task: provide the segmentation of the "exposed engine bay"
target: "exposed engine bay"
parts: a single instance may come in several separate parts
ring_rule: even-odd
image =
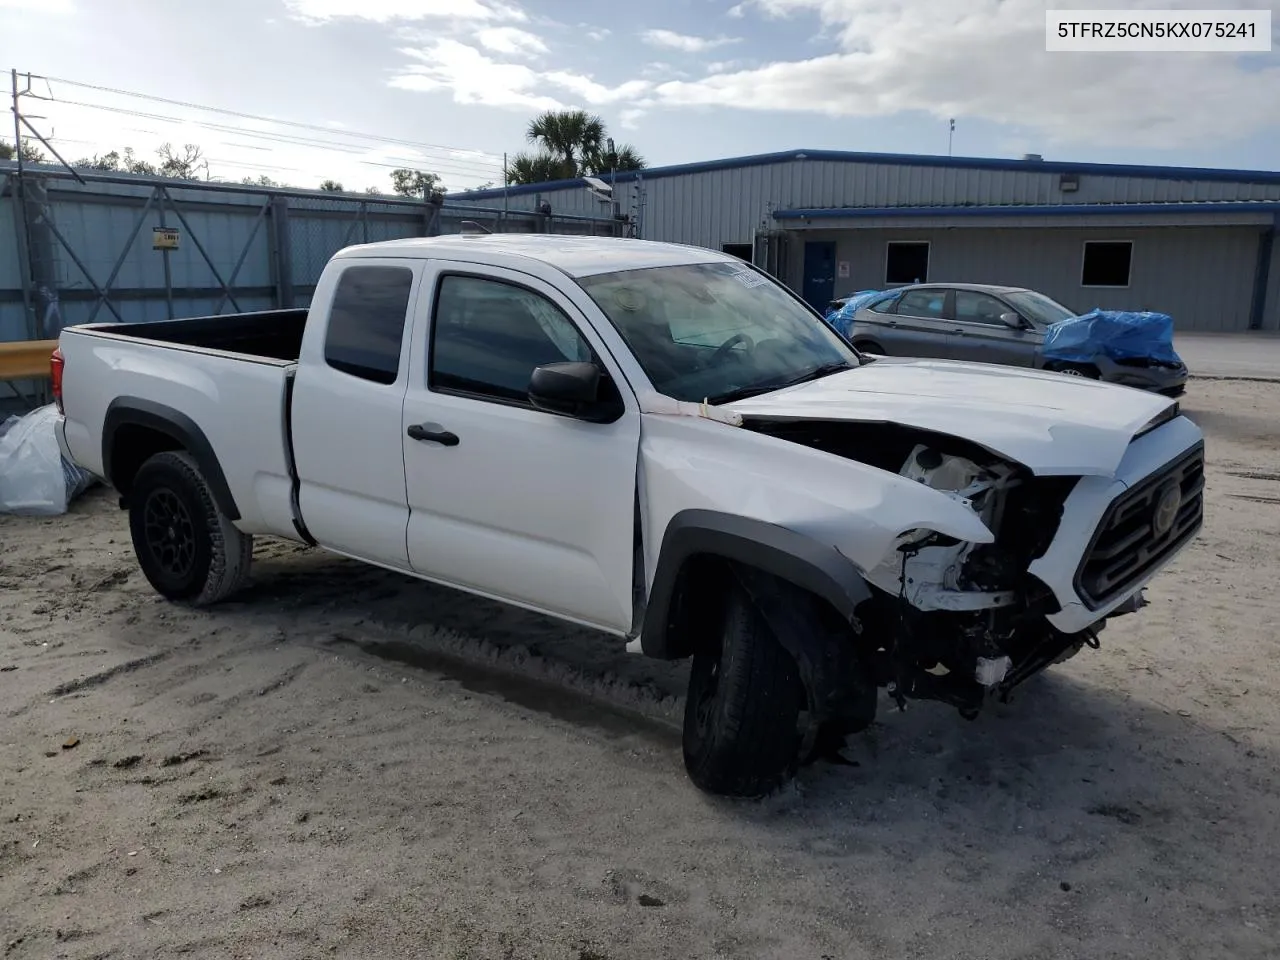
[[[967,543],[924,529],[906,531],[879,565],[863,573],[877,593],[862,634],[879,686],[885,687],[902,708],[908,698],[937,700],[954,704],[966,718],[976,716],[988,695],[1006,697],[1012,688],[1050,664],[1071,657],[1085,645],[1097,646],[1101,622],[1078,634],[1063,634],[1044,618],[1060,609],[1051,591],[1027,570],[1049,547],[1059,528],[1066,499],[1078,481],[1075,477],[1041,477],[966,440],[886,423],[790,421],[747,418],[742,426],[887,470],[944,494],[971,509],[994,534],[994,543]],[[1111,615],[1135,611],[1143,603],[1139,595]]]

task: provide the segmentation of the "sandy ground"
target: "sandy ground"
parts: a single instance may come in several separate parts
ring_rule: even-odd
[[[970,724],[942,705],[885,706],[875,727],[850,741],[851,767],[820,765],[766,803],[734,803],[701,796],[684,777],[676,728],[683,669],[627,657],[605,640],[288,544],[260,542],[254,585],[239,603],[198,614],[156,600],[134,566],[123,517],[103,490],[77,501],[68,517],[0,521],[0,958],[404,958],[950,958],[1275,957],[1280,949],[1280,672],[1274,626],[1280,619],[1280,385],[1198,381],[1184,406],[1209,432],[1209,514],[1204,535],[1150,590],[1151,608],[1110,626],[1099,652],[1085,651]]]

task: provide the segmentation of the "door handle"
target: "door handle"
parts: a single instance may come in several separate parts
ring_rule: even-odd
[[[433,430],[422,424],[409,425],[406,432],[409,438],[422,442],[435,442],[447,447],[457,446],[460,441],[457,435],[447,430]]]
[[[962,328],[957,328],[952,331],[953,334],[962,336],[965,334],[965,330]]]

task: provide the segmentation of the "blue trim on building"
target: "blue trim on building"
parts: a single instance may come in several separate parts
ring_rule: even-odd
[[[1019,205],[967,206],[920,206],[829,208],[778,210],[772,213],[774,220],[829,219],[885,217],[980,217],[1104,215],[1237,213],[1246,212],[1266,214],[1280,212],[1280,202],[1261,201],[1223,202],[1202,201],[1196,202]]]
[[[1268,171],[1098,163],[923,155],[822,150],[791,150],[781,152],[657,167],[639,171],[620,172],[613,176],[616,184],[632,183],[638,179],[650,180],[682,175],[748,168],[802,160],[958,169],[1135,177],[1202,182],[1234,182],[1264,184],[1280,184],[1280,171]],[[458,199],[488,199],[535,194],[584,187],[584,180],[572,179],[483,190],[453,196]]]

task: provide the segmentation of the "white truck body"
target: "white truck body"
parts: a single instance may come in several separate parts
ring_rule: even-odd
[[[156,450],[189,449],[221,509],[240,534],[283,537],[627,638],[631,649],[671,657],[692,651],[661,639],[669,623],[663,548],[692,521],[718,516],[806,543],[808,570],[843,564],[884,603],[909,603],[919,613],[979,618],[1031,603],[1014,581],[1030,575],[1044,594],[1043,620],[1062,635],[1085,637],[1115,611],[1131,609],[1141,590],[1199,529],[1200,432],[1167,397],[1053,373],[982,364],[858,358],[811,313],[816,349],[848,358],[849,369],[738,399],[712,403],[662,392],[618,323],[601,306],[635,311],[639,287],[593,286],[592,281],[640,271],[706,266],[774,298],[781,288],[752,267],[710,250],[641,241],[509,236],[460,236],[383,243],[343,249],[326,266],[305,319],[292,314],[278,321],[302,330],[295,357],[183,342],[182,323],[218,329],[213,318],[127,328],[105,324],[67,328],[60,337],[62,422],[58,432],[66,457],[126,492],[135,461]],[[486,281],[559,312],[605,376],[616,387],[620,406],[608,422],[553,412],[535,403],[433,385],[432,351],[444,296],[454,310],[473,309]],[[382,345],[397,362],[379,374],[328,362],[330,318],[354,308],[339,281],[351,267],[389,267],[407,306],[399,342]],[[1176,497],[1162,480],[1160,504],[1148,504],[1167,539],[1103,596],[1081,596],[1084,559],[1122,494],[1158,480],[1180,458],[1191,464]],[[1000,539],[993,527],[1008,488],[1062,480],[1061,517],[1037,555],[1007,582],[979,589],[959,574],[975,551]],[[943,452],[927,470],[850,452],[842,431],[864,429],[922,451],[936,438],[955,439],[974,455]],[[1009,670],[986,656],[977,667],[988,690]],[[738,347],[731,340],[707,347],[707,370]],[[148,429],[170,439],[157,447],[135,447]],[[816,430],[798,443],[786,431]]]

